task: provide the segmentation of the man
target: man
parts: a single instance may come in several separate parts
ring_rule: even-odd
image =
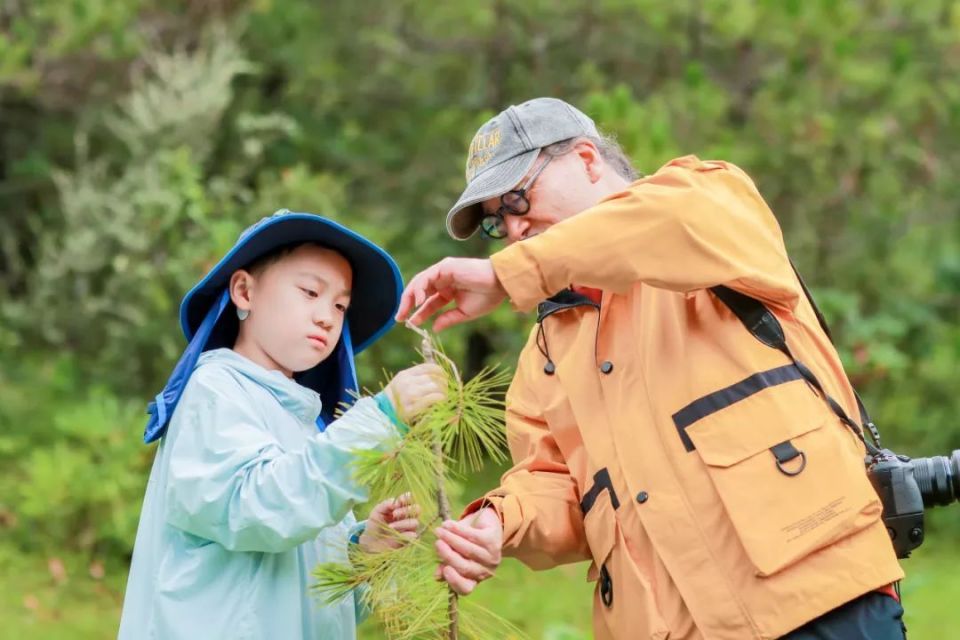
[[[902,610],[890,586],[903,576],[880,518],[881,506],[864,472],[864,450],[854,392],[789,262],[778,224],[749,177],[733,164],[686,157],[671,161],[651,176],[636,180],[629,163],[586,115],[560,100],[541,98],[505,110],[482,127],[469,148],[466,190],[447,216],[447,231],[464,240],[478,229],[508,244],[489,259],[448,258],[415,276],[404,293],[398,316],[419,323],[453,302],[433,323],[437,330],[487,314],[508,298],[518,311],[538,310],[538,321],[523,351],[507,399],[506,422],[514,467],[502,477],[501,486],[471,505],[462,521],[445,523],[438,531],[439,574],[458,592],[466,594],[495,571],[502,551],[536,568],[591,558],[589,577],[595,580],[594,627],[597,638],[746,639],[792,638],[903,639]],[[730,297],[761,302],[774,316],[786,343],[757,339],[728,305]]]

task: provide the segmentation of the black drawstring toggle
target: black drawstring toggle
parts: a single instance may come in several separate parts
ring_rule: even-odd
[[[546,375],[555,375],[556,367],[550,356],[543,323],[546,318],[556,313],[583,306],[589,306],[595,308],[599,311],[600,307],[599,303],[584,295],[570,289],[566,289],[538,305],[538,330],[536,338],[537,347],[546,360],[543,370]],[[605,374],[612,370],[612,364],[604,362],[604,366],[609,365],[609,370],[604,371]]]

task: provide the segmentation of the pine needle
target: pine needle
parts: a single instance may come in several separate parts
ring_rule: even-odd
[[[506,456],[506,442],[503,424],[504,404],[503,393],[511,378],[510,371],[490,367],[486,368],[468,382],[463,383],[456,365],[445,353],[440,345],[434,340],[432,344],[434,357],[443,370],[447,381],[447,398],[432,407],[418,422],[418,427],[440,433],[444,452],[453,464],[462,471],[468,468],[475,471],[481,469],[486,458],[502,463]]]

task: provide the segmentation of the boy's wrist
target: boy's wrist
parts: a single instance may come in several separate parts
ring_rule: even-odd
[[[374,399],[380,411],[386,415],[403,436],[409,431],[408,425],[401,420],[392,402],[384,390],[374,395]]]
[[[366,521],[356,523],[351,529],[349,537],[349,543],[355,545],[359,545],[361,536],[363,535],[366,529]]]

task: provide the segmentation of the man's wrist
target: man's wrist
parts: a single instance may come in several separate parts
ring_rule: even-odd
[[[553,294],[544,294],[545,288],[541,278],[539,267],[525,247],[520,244],[515,244],[499,251],[490,256],[490,261],[498,287],[516,310],[521,311],[528,311],[536,307],[538,303]]]
[[[492,274],[494,285],[498,293],[502,295],[504,298],[508,298],[509,294],[501,281],[491,258],[487,258],[486,261]]]
[[[503,519],[502,515],[499,510],[494,507],[491,503],[487,503],[484,507],[483,505],[480,510],[476,512],[476,517],[480,517],[483,512],[492,512],[496,516],[500,523],[502,528],[503,524]]]
[[[475,500],[468,504],[461,514],[462,519],[472,514],[477,517],[481,511],[489,509],[496,514],[502,525],[503,523],[503,517],[498,506],[499,496],[485,496]]]

